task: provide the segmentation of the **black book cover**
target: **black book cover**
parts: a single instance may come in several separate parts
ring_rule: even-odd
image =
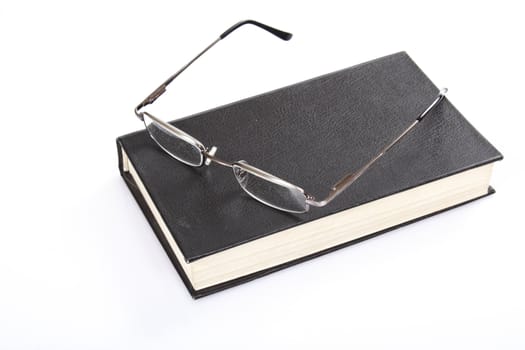
[[[403,51],[375,60],[177,120],[173,124],[195,137],[207,146],[217,146],[220,157],[229,161],[243,160],[299,186],[319,198],[324,197],[332,184],[345,174],[362,166],[384,146],[401,132],[437,97],[438,89]],[[445,100],[400,143],[393,148],[338,198],[324,208],[313,208],[306,214],[292,214],[272,209],[254,200],[241,190],[230,169],[218,166],[193,168],[176,161],[160,149],[144,130],[120,137],[117,141],[121,173],[192,295],[199,297],[260,276],[341,247],[336,247],[281,265],[211,287],[196,291],[188,281],[130,175],[123,171],[121,148],[126,152],[187,261],[192,261],[246,242],[448,176],[501,159],[502,155],[465,119],[449,100]]]

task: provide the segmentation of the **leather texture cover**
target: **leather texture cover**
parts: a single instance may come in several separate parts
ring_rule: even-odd
[[[437,96],[438,90],[406,53],[401,52],[210,110],[173,122],[178,127],[198,139],[206,146],[218,146],[217,156],[230,161],[242,160],[304,188],[306,192],[322,199],[340,177],[362,166],[412,122]],[[501,159],[502,155],[465,119],[446,98],[408,135],[375,164],[347,190],[324,208],[312,208],[307,214],[290,214],[273,209],[254,200],[241,190],[230,169],[215,165],[199,168],[191,168],[175,160],[160,149],[144,130],[117,138],[121,173],[193,296],[199,297],[260,276],[298,262],[328,252],[324,251],[295,261],[199,291],[194,290],[181,269],[129,175],[123,172],[120,148],[124,148],[185,257],[189,262],[249,241],[435,180]],[[488,187],[487,194],[494,192]]]

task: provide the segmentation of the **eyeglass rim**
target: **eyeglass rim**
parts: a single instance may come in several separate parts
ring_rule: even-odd
[[[239,160],[232,164],[232,170],[235,171],[235,167],[241,168],[264,180],[286,188],[294,190],[299,192],[304,198],[304,204],[305,210],[299,211],[292,210],[281,207],[263,200],[257,197],[241,185],[237,177],[234,172],[234,177],[237,181],[242,189],[253,198],[266,205],[276,209],[292,213],[304,213],[309,211],[310,207],[307,201],[309,196],[305,193],[304,189],[285,180],[279,177],[265,171],[250,164],[243,160]]]
[[[188,143],[192,146],[198,149],[200,154],[200,162],[197,164],[188,162],[178,157],[170,152],[160,143],[156,139],[151,133],[147,127],[145,124],[147,132],[150,136],[164,151],[177,160],[185,164],[196,168],[201,167],[204,165],[206,158],[206,147],[198,140],[192,136],[188,134],[182,130],[158,118],[147,112],[143,112],[147,117],[170,131],[174,136]],[[146,124],[145,119],[144,122]]]

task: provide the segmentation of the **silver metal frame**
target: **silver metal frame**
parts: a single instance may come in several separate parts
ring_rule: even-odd
[[[267,181],[302,193],[305,197],[305,211],[296,211],[285,209],[264,201],[247,191],[241,184],[241,188],[253,198],[266,205],[279,210],[295,213],[303,213],[308,211],[310,206],[321,207],[327,205],[365,173],[369,168],[428,115],[430,111],[444,99],[447,89],[440,90],[436,99],[399,135],[388,144],[374,157],[363,166],[357,170],[344,176],[330,188],[328,195],[323,200],[316,200],[313,196],[306,193],[302,188],[253,166],[243,161],[230,162],[215,156],[216,147],[206,148],[202,143],[192,136],[170,124],[141,109],[152,103],[164,93],[168,85],[194,62],[217,43],[236,29],[245,24],[252,24],[268,31],[284,40],[290,40],[291,34],[287,33],[252,20],[248,20],[237,23],[226,31],[163,83],[142,101],[135,109],[136,116],[143,121],[145,115],[170,132],[173,136],[177,137],[195,147],[201,152],[201,162],[197,165],[189,163],[173,155],[150,135],[161,148],[174,158],[189,166],[199,167],[213,163],[230,168],[239,167]]]
[[[307,199],[307,203],[313,206],[322,207],[329,203],[353,183],[380,158],[390,149],[396,144],[419,123],[427,116],[429,112],[443,100],[448,90],[447,88],[442,88],[437,97],[405,130],[387,145],[375,156],[363,166],[357,170],[344,176],[335,184],[331,188],[329,193],[326,198],[320,201],[316,201],[314,197],[310,197]]]

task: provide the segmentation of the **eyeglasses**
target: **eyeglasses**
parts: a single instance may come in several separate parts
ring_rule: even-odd
[[[251,165],[242,160],[233,162],[226,161],[216,156],[217,148],[214,146],[210,148],[204,146],[200,141],[178,128],[162,120],[143,110],[145,106],[151,104],[166,91],[166,87],[195,61],[216,44],[240,27],[246,24],[254,25],[265,30],[283,40],[291,40],[292,34],[282,31],[253,20],[248,20],[237,23],[228,29],[196,56],[157,88],[140,103],[135,109],[135,113],[139,119],[143,121],[152,139],[168,154],[179,161],[189,166],[196,167],[207,166],[212,163],[231,168],[236,179],[243,190],[252,197],[262,203],[279,210],[294,213],[306,213],[311,207],[324,207],[351,185],[391,148],[396,144],[427,116],[432,109],[442,101],[448,89],[442,89],[435,100],[400,134],[382,149],[377,155],[356,171],[346,174],[336,183],[332,186],[326,198],[319,200],[308,194],[300,187]]]

